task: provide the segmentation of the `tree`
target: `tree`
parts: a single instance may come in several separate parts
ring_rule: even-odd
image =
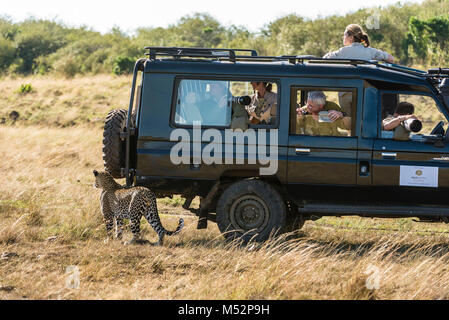
[[[15,56],[15,47],[13,42],[9,40],[0,37],[0,71],[1,72],[5,70],[14,62]]]
[[[15,37],[16,48],[16,55],[21,62],[21,63],[17,70],[24,73],[30,73],[36,65],[36,62],[39,57],[44,55],[48,55],[55,52],[66,44],[64,36],[65,31],[63,27],[54,22],[30,19],[19,25],[19,31]]]
[[[410,18],[409,25],[409,30],[404,41],[404,47],[407,57],[409,57],[410,48],[419,60],[424,61],[427,57],[432,62],[444,60],[445,57],[449,56],[448,52],[449,44],[449,15],[445,17],[441,16],[435,17],[425,20],[419,19],[415,17]]]
[[[181,46],[204,47],[218,47],[224,39],[224,34],[225,30],[216,19],[212,18],[209,14],[203,13],[195,13],[194,15],[181,18],[179,22],[175,28],[177,32],[176,33],[177,41]]]

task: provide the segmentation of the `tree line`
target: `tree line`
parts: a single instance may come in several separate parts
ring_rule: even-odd
[[[86,27],[72,28],[58,22],[31,18],[16,24],[7,17],[0,17],[0,74],[36,74],[57,73],[70,77],[79,74],[113,73],[120,74],[131,72],[136,59],[144,55],[144,46],[171,46],[256,49],[260,55],[305,54],[321,56],[342,46],[342,35],[347,25],[353,23],[360,24],[370,36],[371,46],[388,52],[393,55],[398,63],[423,67],[436,66],[449,67],[449,0],[428,0],[418,4],[399,3],[385,7],[361,9],[342,16],[338,15],[313,19],[308,19],[296,14],[291,14],[268,23],[258,32],[251,32],[243,26],[224,26],[208,13],[198,13],[183,17],[175,24],[167,27],[139,27],[133,35],[128,35],[116,27],[104,35]]]

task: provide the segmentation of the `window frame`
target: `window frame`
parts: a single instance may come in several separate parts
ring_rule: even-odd
[[[448,127],[449,127],[449,114],[446,113],[446,108],[440,104],[440,102],[433,94],[420,91],[419,92],[415,91],[388,90],[379,90],[378,93],[379,97],[378,102],[378,108],[377,112],[378,116],[377,131],[377,139],[392,141],[408,142],[413,140],[402,141],[398,140],[394,140],[393,138],[388,138],[382,137],[382,120],[383,122],[382,113],[383,109],[382,98],[383,94],[387,94],[410,95],[414,95],[425,96],[429,97],[434,101],[437,108],[440,113],[445,117]]]
[[[280,98],[281,83],[280,79],[240,76],[236,77],[228,76],[230,77],[216,76],[176,76],[174,82],[170,115],[170,119],[169,123],[171,128],[179,128],[192,129],[194,124],[180,124],[175,122],[176,110],[178,98],[179,87],[182,80],[193,80],[216,81],[241,82],[269,82],[277,85],[277,110],[276,121],[274,124],[264,125],[260,125],[248,124],[248,129],[276,129],[279,127],[280,119],[280,108],[281,102]],[[231,122],[228,126],[206,125],[201,125],[201,128],[231,129]]]

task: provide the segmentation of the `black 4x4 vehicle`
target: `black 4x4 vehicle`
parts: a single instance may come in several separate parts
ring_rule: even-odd
[[[329,60],[307,56],[259,56],[251,50],[147,47],[149,58],[137,60],[134,71],[129,110],[112,110],[106,118],[103,147],[105,167],[116,178],[126,178],[127,186],[140,185],[149,187],[162,197],[179,194],[186,198],[184,207],[189,209],[192,198],[200,195],[200,209],[194,212],[199,216],[198,228],[206,228],[208,220],[215,221],[225,237],[264,240],[275,230],[287,231],[301,228],[305,220],[328,216],[356,215],[370,217],[417,217],[421,220],[449,222],[449,131],[443,127],[449,118],[449,69],[433,69],[426,72],[397,65],[359,60]],[[262,124],[250,124],[243,130],[234,130],[235,106],[248,105],[252,100],[252,82],[271,83],[272,111],[270,120]],[[297,108],[307,104],[310,91],[325,93],[326,102],[333,102],[346,120],[346,125],[334,125],[325,114],[313,117]],[[382,120],[395,114],[395,107],[402,102],[414,104],[414,116],[419,120],[411,127],[405,123],[399,124],[402,129],[416,131],[397,137],[394,131],[386,131]],[[219,86],[225,99],[209,99]],[[135,87],[140,72],[141,83]],[[321,125],[329,127],[321,132]]]

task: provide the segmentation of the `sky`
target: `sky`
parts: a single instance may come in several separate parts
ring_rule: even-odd
[[[303,1],[295,0],[224,0],[220,1],[212,0],[160,0],[156,1],[148,0],[144,1],[138,0],[71,0],[0,0],[0,16],[7,16],[14,22],[20,22],[31,16],[61,22],[70,27],[86,26],[91,29],[104,33],[108,32],[114,27],[118,27],[126,33],[131,34],[139,27],[166,27],[177,22],[180,18],[197,12],[208,13],[225,26],[235,25],[244,27],[253,32],[257,32],[270,22],[288,14],[294,13],[301,16],[312,19],[336,14],[341,15],[363,8],[375,8],[380,6],[384,7],[398,2],[398,0],[307,0]],[[404,0],[400,3],[411,2],[423,2],[423,0]]]

